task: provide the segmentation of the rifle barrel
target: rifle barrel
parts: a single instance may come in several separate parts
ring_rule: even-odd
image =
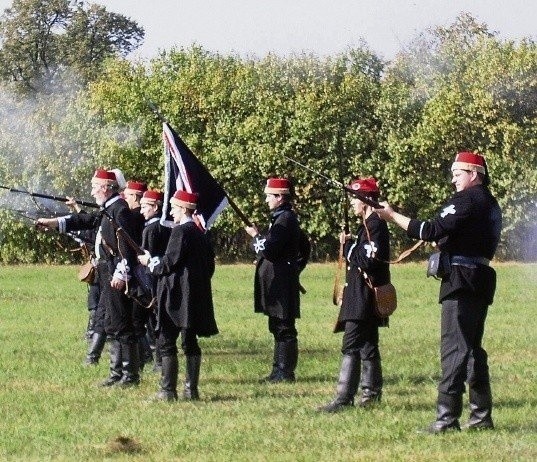
[[[311,172],[318,176],[327,180],[331,183],[336,186],[344,189],[348,193],[354,196],[363,202],[370,206],[374,208],[380,209],[385,208],[377,202],[365,196],[361,193],[350,188],[342,183],[314,170],[306,165],[303,164],[285,155],[282,156],[290,161]]]
[[[65,202],[68,200],[67,197],[57,196],[40,193],[32,192],[27,191],[5,186],[1,185],[0,184],[0,188],[5,189],[11,192],[16,193],[20,193],[40,198],[48,199],[60,202]],[[74,200],[78,204],[87,207],[95,208],[99,208],[99,205],[89,202],[78,200]]]

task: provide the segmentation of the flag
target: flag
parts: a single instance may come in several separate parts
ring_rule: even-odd
[[[197,159],[188,147],[168,123],[163,123],[163,136],[165,160],[165,185],[163,211],[160,223],[169,227],[173,226],[173,219],[170,214],[169,200],[178,189],[199,194],[196,212],[204,228],[209,229],[219,215],[228,204],[227,194],[211,175],[204,165]]]

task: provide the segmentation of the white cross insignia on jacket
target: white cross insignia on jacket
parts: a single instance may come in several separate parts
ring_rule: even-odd
[[[455,206],[452,204],[447,207],[445,207],[440,215],[443,218],[449,214],[453,214],[453,216],[456,212]]]
[[[366,258],[371,258],[372,255],[376,254],[378,248],[376,247],[374,242],[369,243],[371,244],[365,244],[364,247],[367,252],[366,256],[368,257]]]
[[[256,241],[254,243],[254,249],[256,253],[265,250],[265,244],[266,238],[261,239],[257,238],[256,237]]]

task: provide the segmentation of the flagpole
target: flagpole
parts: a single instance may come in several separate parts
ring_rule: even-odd
[[[225,195],[227,199],[229,204],[232,208],[246,225],[251,227],[253,224],[246,216],[238,207],[235,202],[231,199],[227,193]]]
[[[146,103],[151,110],[158,118],[161,122],[162,123],[169,123],[166,118],[162,115],[155,103],[150,100],[146,100]]]

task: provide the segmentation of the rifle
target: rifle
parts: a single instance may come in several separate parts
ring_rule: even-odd
[[[352,195],[373,208],[380,209],[385,208],[377,202],[365,196],[361,193],[357,191],[350,188],[342,183],[314,170],[306,165],[303,164],[285,155],[283,155],[284,158],[315,174],[316,175],[327,180],[333,185],[343,189],[346,192]]]
[[[11,192],[16,193],[20,193],[35,197],[54,200],[54,201],[65,202],[69,201],[67,197],[57,196],[40,193],[31,192],[1,185],[0,184],[0,188],[5,189]],[[90,202],[75,200],[76,203],[86,207],[99,208],[99,205]]]
[[[344,279],[346,279],[346,264],[344,267],[344,257],[343,253],[344,249],[344,242],[340,242],[338,253],[338,264],[335,276],[333,290],[332,301],[335,306],[339,306],[342,300],[343,294],[343,288],[341,284],[341,280],[342,274]],[[343,190],[343,201],[342,205],[343,219],[342,231],[347,235],[350,231],[348,207],[349,209],[349,202],[347,194]],[[341,185],[343,182],[343,161],[341,153],[341,149],[340,136],[338,136],[338,157],[339,163],[338,167],[339,171],[339,178]]]

